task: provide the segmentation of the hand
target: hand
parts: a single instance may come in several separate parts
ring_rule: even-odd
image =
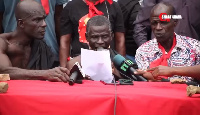
[[[90,76],[89,75],[85,75],[85,78],[84,79],[88,80],[92,80]]]
[[[64,82],[68,82],[69,80],[70,71],[66,68],[61,67],[57,67],[52,69],[46,70],[44,78],[47,80],[52,81],[59,82],[63,81]]]
[[[159,76],[168,76],[169,77],[173,76],[173,68],[172,67],[162,66],[158,66],[153,68],[147,70],[147,71],[152,73],[153,77],[156,78]]]
[[[141,75],[147,79],[149,80],[153,80],[154,81],[155,80],[152,74],[150,73],[152,72],[148,72],[145,70],[139,70],[138,68],[137,72],[133,73],[136,74]]]

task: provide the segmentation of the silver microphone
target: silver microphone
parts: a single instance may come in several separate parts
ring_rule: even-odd
[[[102,51],[107,50],[102,47],[99,47],[95,50],[98,51]]]

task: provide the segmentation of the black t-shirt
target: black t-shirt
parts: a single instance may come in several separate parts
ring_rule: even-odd
[[[79,35],[78,30],[79,22],[80,18],[81,18],[87,14],[88,14],[89,10],[89,6],[82,0],[73,0],[69,2],[68,3],[63,10],[61,17],[61,35],[72,34],[71,45],[72,47],[71,56],[75,56],[80,54],[81,48],[87,48],[88,50],[88,45],[84,43],[79,42]],[[119,7],[118,3],[114,2],[110,5],[106,0],[106,3],[104,2],[100,4],[96,5],[96,8],[104,13],[104,16],[108,17],[107,9],[109,13],[109,19],[111,23],[113,33],[114,32],[124,32],[124,28],[123,17],[120,7]],[[113,48],[113,44],[111,47]],[[107,7],[106,9],[106,5],[108,6]]]
[[[119,5],[121,8],[123,15],[124,23],[126,32],[125,30],[125,40],[126,52],[128,55],[135,56],[137,48],[138,48],[137,44],[136,44],[134,39],[133,37],[134,31],[133,31],[135,24],[132,23],[135,21],[135,20],[139,10],[140,10],[140,5],[138,1],[140,0],[118,0]]]

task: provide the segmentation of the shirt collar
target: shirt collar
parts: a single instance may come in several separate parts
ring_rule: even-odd
[[[176,37],[176,44],[171,53],[176,52],[178,50],[179,50],[183,49],[182,38],[184,36],[181,36],[177,34],[174,32]],[[156,54],[158,52],[162,52],[160,48],[158,47],[158,43],[156,38],[155,38],[151,41],[153,41],[153,46],[154,44],[156,48],[155,49]]]

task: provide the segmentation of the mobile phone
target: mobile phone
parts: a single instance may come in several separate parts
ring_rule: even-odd
[[[120,84],[120,83],[116,81],[115,84],[114,82],[110,83],[107,83],[103,81],[99,81],[106,85],[116,85],[114,84],[118,85]]]
[[[120,86],[121,85],[133,85],[133,80],[129,79],[119,79]]]

